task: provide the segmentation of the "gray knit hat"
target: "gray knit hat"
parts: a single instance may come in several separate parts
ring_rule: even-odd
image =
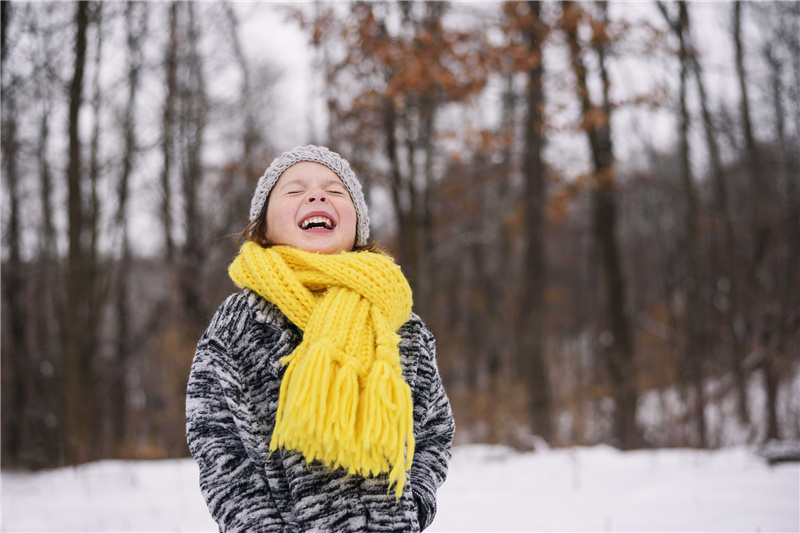
[[[251,205],[249,221],[252,221],[258,217],[265,205],[272,189],[284,171],[296,163],[305,161],[319,163],[325,165],[338,175],[348,191],[355,208],[357,220],[355,245],[360,246],[366,245],[369,237],[369,220],[368,209],[362,191],[361,185],[350,167],[349,163],[338,154],[325,147],[309,145],[295,148],[284,153],[273,161],[259,180]]]

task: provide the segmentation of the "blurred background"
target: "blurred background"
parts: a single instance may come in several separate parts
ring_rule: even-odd
[[[800,3],[416,2],[376,3],[2,2],[2,466],[44,468],[107,458],[159,458],[188,456],[184,433],[184,390],[197,341],[222,299],[235,290],[225,271],[236,251],[233,236],[244,228],[255,183],[273,158],[298,144],[325,144],[348,158],[365,185],[377,239],[397,258],[415,291],[415,309],[436,334],[438,363],[458,422],[456,442],[502,443],[521,449],[606,443],[624,450],[660,447],[710,448],[800,438]]]

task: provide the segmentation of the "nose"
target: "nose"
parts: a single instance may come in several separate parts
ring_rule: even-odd
[[[307,202],[310,203],[316,202],[327,203],[327,196],[324,190],[315,188],[310,191],[306,199]]]

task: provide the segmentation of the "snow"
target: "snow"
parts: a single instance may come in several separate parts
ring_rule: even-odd
[[[785,463],[770,467],[749,448],[741,446],[712,451],[678,449],[624,452],[603,446],[549,450],[533,453],[519,453],[502,446],[469,445],[456,447],[448,479],[439,492],[439,512],[429,531],[723,531],[800,531],[800,463]],[[4,471],[2,477],[2,531],[216,531],[199,491],[196,465],[191,459],[156,461],[104,461],[71,468],[34,473]]]
[[[454,456],[450,476],[439,493],[439,516],[430,531],[727,531],[798,531],[800,527],[800,465],[793,463],[773,468],[743,447],[708,452],[686,449],[624,452],[603,446],[557,450],[531,454],[517,454],[505,448],[471,446],[460,449]]]

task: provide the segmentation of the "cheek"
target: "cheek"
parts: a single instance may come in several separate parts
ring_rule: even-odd
[[[342,199],[340,204],[337,207],[337,211],[339,212],[340,216],[344,216],[352,220],[356,220],[357,217],[354,205],[353,205],[352,201]]]
[[[287,217],[286,209],[282,205],[278,204],[279,205],[269,206],[266,213],[266,225],[265,232],[268,239],[273,240],[278,237],[281,233],[285,232],[285,228],[290,221]]]
[[[344,217],[347,222],[348,228],[355,232],[357,224],[357,216],[354,207],[350,206],[346,209]]]
[[[268,206],[267,213],[267,219],[268,223],[280,225],[284,225],[292,221],[294,212],[291,210],[291,206],[284,202],[276,202],[275,205]]]

